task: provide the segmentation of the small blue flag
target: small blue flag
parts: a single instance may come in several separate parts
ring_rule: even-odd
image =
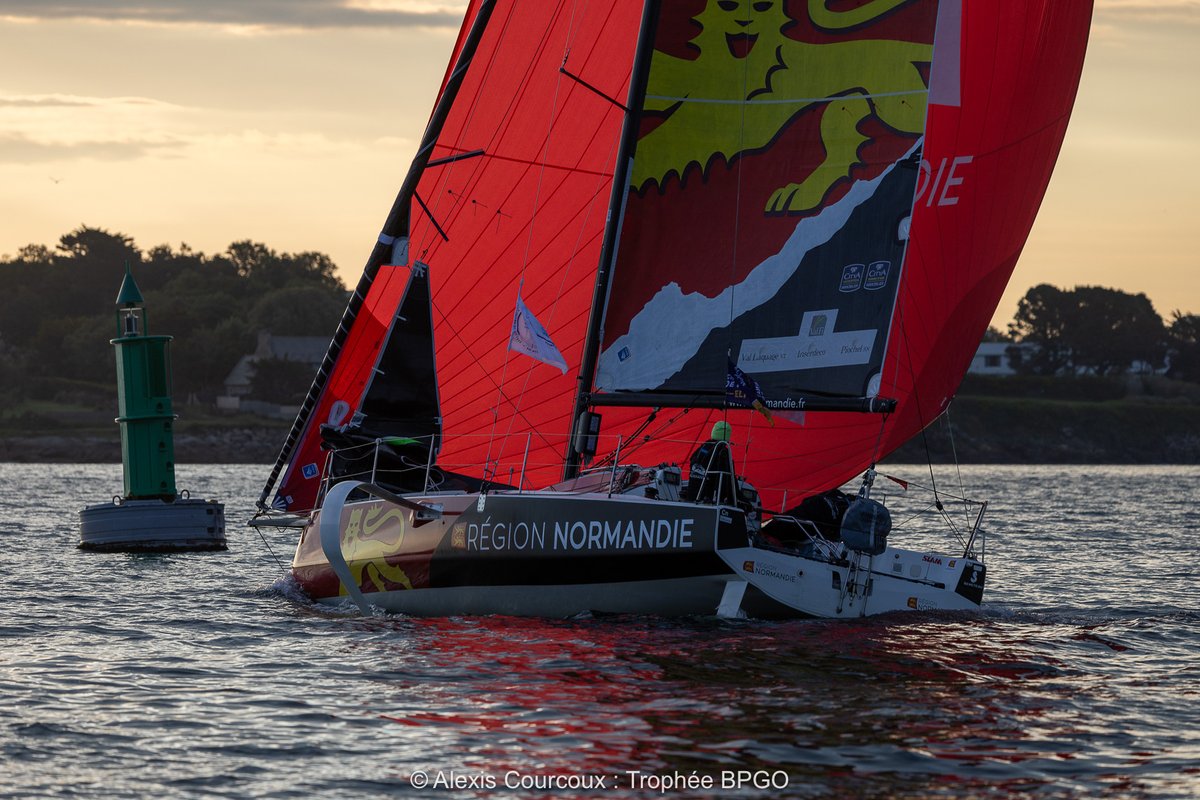
[[[774,423],[771,413],[765,404],[766,398],[758,382],[735,365],[731,359],[728,363],[726,383],[726,401],[728,405],[754,409],[764,415],[773,427]]]

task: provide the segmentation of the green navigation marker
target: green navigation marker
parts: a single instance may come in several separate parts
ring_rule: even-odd
[[[125,497],[129,499],[174,499],[177,493],[175,481],[173,427],[175,416],[172,410],[169,344],[173,337],[165,335],[149,336],[143,299],[128,265],[117,299],[118,337],[111,340],[116,350],[119,422],[121,431]]]
[[[190,550],[226,550],[223,505],[217,501],[192,498],[176,489],[173,431],[175,416],[172,409],[169,346],[171,335],[149,335],[144,301],[128,264],[117,299],[117,338],[110,340],[116,351],[119,423],[121,432],[125,496],[112,498],[114,502],[86,507],[80,511],[81,549],[108,551],[167,552]]]

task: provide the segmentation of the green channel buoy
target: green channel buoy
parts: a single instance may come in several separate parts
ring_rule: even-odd
[[[121,430],[124,495],[106,504],[90,506],[81,511],[81,549],[136,551],[226,550],[223,505],[214,501],[194,499],[176,489],[173,428],[176,417],[172,409],[170,351],[171,335],[149,335],[144,300],[128,264],[117,298],[117,337],[109,341],[116,350],[118,413],[116,420]]]

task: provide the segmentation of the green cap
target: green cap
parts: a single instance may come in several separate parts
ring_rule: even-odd
[[[729,442],[731,435],[731,427],[726,421],[718,421],[712,428],[711,438],[715,440]]]
[[[120,288],[116,303],[119,306],[130,306],[141,305],[145,302],[133,278],[129,264],[126,261],[126,273]]]

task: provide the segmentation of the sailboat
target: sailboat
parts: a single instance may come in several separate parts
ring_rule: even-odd
[[[314,601],[419,615],[508,614],[565,617],[582,613],[849,617],[914,610],[979,608],[987,575],[979,547],[984,505],[954,551],[895,547],[888,508],[876,485],[878,462],[946,411],[1020,254],[1049,181],[1074,103],[1092,12],[1088,0],[954,0],[606,2],[471,0],[425,133],[330,347],[262,492],[260,524],[292,525],[301,532],[291,569]]]

